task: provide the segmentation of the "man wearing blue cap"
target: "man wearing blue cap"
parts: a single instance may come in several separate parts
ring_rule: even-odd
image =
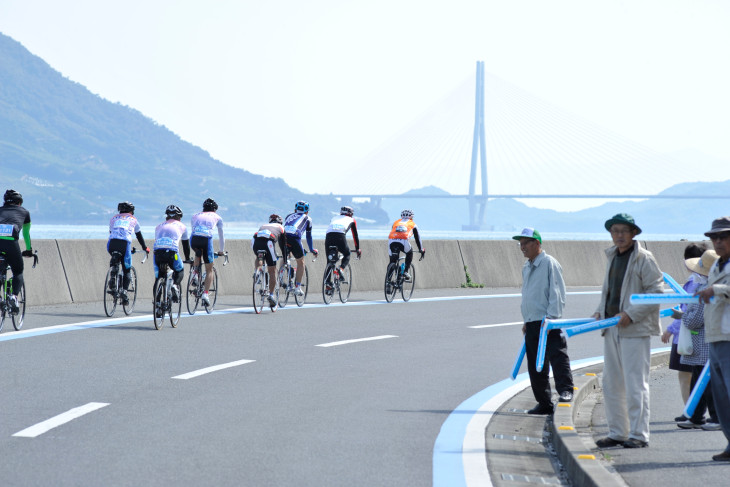
[[[618,325],[604,329],[604,361],[603,382],[604,404],[609,434],[596,442],[598,447],[603,448],[621,445],[626,448],[640,448],[648,446],[650,421],[649,412],[650,391],[648,382],[651,362],[650,347],[651,335],[660,335],[659,306],[630,305],[630,296],[634,294],[663,293],[663,275],[652,253],[641,247],[635,238],[641,231],[630,215],[621,212],[605,222],[605,228],[610,232],[614,245],[605,251],[607,256],[607,266],[599,305],[594,316],[597,320],[615,317],[619,317]]]
[[[549,378],[549,370],[552,366],[557,391],[561,402],[570,402],[573,397],[573,381],[565,336],[557,329],[549,331],[547,338],[544,367],[540,373],[536,369],[536,362],[541,325],[544,318],[557,319],[561,317],[565,301],[565,286],[561,267],[557,260],[542,250],[541,245],[542,241],[539,232],[533,228],[524,228],[520,234],[512,238],[520,242],[520,249],[527,259],[522,270],[523,280],[521,310],[524,322],[522,330],[525,337],[525,354],[527,358],[529,376],[534,396],[538,403],[535,407],[529,410],[527,414],[553,414],[554,408]]]

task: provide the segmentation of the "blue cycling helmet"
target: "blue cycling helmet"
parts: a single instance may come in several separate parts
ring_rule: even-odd
[[[305,213],[309,211],[309,203],[305,201],[299,200],[295,205],[295,211]]]

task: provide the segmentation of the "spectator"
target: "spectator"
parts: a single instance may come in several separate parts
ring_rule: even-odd
[[[696,293],[705,305],[705,339],[709,344],[710,368],[712,391],[713,398],[721,428],[728,442],[724,451],[713,456],[713,460],[726,462],[730,461],[730,269],[727,265],[730,254],[730,217],[726,216],[713,220],[711,229],[704,234],[709,237],[719,258],[710,269],[707,287]]]
[[[681,363],[692,366],[691,383],[689,388],[694,388],[708,360],[709,354],[709,344],[705,341],[704,303],[689,304],[682,318],[682,325],[689,329],[692,335],[693,354],[681,356]],[[679,428],[688,429],[700,428],[710,431],[720,430],[720,425],[718,421],[712,395],[711,383],[706,386],[691,418],[677,423]],[[714,250],[706,250],[700,258],[694,258],[686,260],[686,266],[694,273],[699,275],[698,283],[700,284],[697,290],[701,290],[707,287],[707,277],[712,265],[718,257]],[[706,411],[709,412],[709,420],[705,423],[704,416]]]
[[[680,391],[682,397],[683,405],[687,403],[691,390],[692,370],[692,366],[681,363],[677,347],[680,328],[682,321],[682,314],[686,311],[687,305],[683,303],[672,316],[676,319],[667,327],[661,338],[663,343],[668,343],[670,338],[673,336],[669,364],[669,369],[677,371]],[[684,260],[696,258],[700,257],[706,249],[704,244],[699,244],[691,243],[684,249]],[[691,272],[689,277],[683,286],[684,291],[690,294],[694,294],[704,276]],[[675,421],[680,422],[690,419],[682,414],[674,419]]]
[[[573,382],[565,337],[560,330],[551,330],[547,337],[545,363],[541,372],[536,371],[536,361],[541,325],[544,318],[556,319],[561,317],[565,301],[565,286],[560,263],[541,249],[541,237],[538,231],[531,228],[524,228],[521,234],[512,238],[520,242],[520,249],[527,260],[522,268],[523,281],[521,310],[525,324],[522,329],[525,339],[528,370],[534,397],[539,402],[527,414],[553,414],[554,408],[549,378],[549,368],[552,366],[560,402],[570,402],[573,397]]]
[[[652,253],[642,248],[634,238],[642,232],[630,215],[623,213],[614,216],[605,222],[605,228],[610,232],[614,246],[606,250],[607,264],[599,307],[594,315],[596,319],[619,317],[618,325],[604,329],[604,361],[603,383],[606,417],[609,431],[607,437],[596,441],[598,447],[603,448],[622,445],[626,448],[640,448],[649,446],[650,394],[648,381],[650,370],[650,336],[660,334],[658,306],[638,306],[630,304],[630,295],[637,293],[663,293],[662,273]]]

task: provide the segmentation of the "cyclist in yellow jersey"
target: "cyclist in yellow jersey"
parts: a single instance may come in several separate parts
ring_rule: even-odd
[[[413,258],[413,250],[408,239],[413,236],[422,258],[425,256],[425,249],[422,244],[416,223],[413,220],[414,213],[411,209],[406,209],[401,212],[401,218],[393,223],[391,231],[389,235],[389,254],[391,263],[397,263],[400,251],[406,254],[404,276],[407,281],[411,279],[408,272]]]

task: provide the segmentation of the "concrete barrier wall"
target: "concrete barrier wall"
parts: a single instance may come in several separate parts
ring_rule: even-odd
[[[33,244],[39,255],[39,267],[31,269],[27,258],[25,276],[29,305],[47,305],[86,302],[101,302],[109,258],[104,240],[34,240]],[[522,282],[521,271],[524,260],[516,241],[476,241],[432,240],[425,242],[427,253],[424,261],[419,262],[417,251],[414,256],[418,288],[455,288],[466,282],[465,266],[473,282],[483,284],[487,287],[520,287]],[[561,263],[567,286],[601,286],[606,263],[604,250],[611,245],[609,241],[557,241],[544,243],[544,249]],[[254,259],[249,240],[227,240],[226,245],[231,261],[225,268],[220,260],[215,261],[219,273],[220,293],[228,295],[250,296]],[[356,291],[382,291],[385,272],[389,261],[386,240],[363,240],[362,244],[363,256],[361,260],[352,259],[353,280],[352,289]],[[683,263],[683,251],[688,242],[640,242],[654,253],[661,268],[682,284],[688,275]],[[322,278],[326,261],[324,242],[318,239],[314,245],[320,252],[319,258],[312,263],[313,254],[307,254],[306,260],[310,281],[308,302],[320,302]],[[132,257],[138,276],[139,297],[149,299],[152,293],[153,277],[152,259],[141,265],[142,253]],[[244,297],[241,305],[248,305],[250,300]],[[186,279],[190,267],[186,266]]]

